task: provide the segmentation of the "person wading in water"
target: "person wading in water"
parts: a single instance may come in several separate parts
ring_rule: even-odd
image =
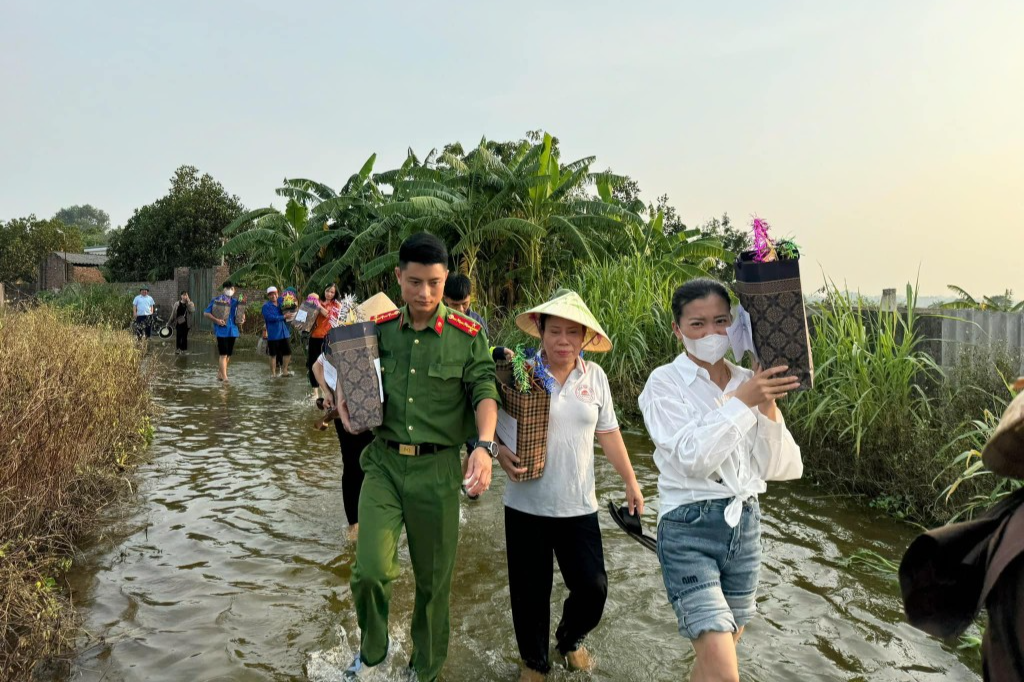
[[[799,479],[803,470],[800,450],[788,430],[775,402],[800,386],[798,378],[786,376],[787,366],[752,372],[723,359],[730,344],[726,330],[732,323],[729,294],[720,282],[701,277],[679,287],[672,298],[673,332],[687,350],[671,363],[654,370],[638,400],[655,451],[660,499],[657,551],[669,600],[675,610],[680,633],[693,643],[697,659],[690,676],[693,682],[734,682],[739,680],[736,644],[756,611],[755,599],[761,560],[761,515],[757,495],[766,491],[766,481]]]
[[[376,318],[385,399],[383,421],[361,459],[365,475],[359,502],[359,536],[351,587],[361,633],[360,650],[342,679],[360,680],[385,661],[389,650],[388,620],[391,583],[399,574],[398,545],[403,525],[406,531],[415,582],[415,601],[411,626],[413,652],[409,664],[419,682],[436,682],[447,656],[450,632],[449,602],[459,531],[460,447],[474,432],[478,440],[469,460],[467,493],[477,495],[490,488],[492,460],[498,450],[494,440],[498,401],[494,363],[479,324],[441,304],[449,254],[441,240],[425,232],[409,237],[399,248],[399,264],[395,272],[406,306]],[[340,394],[339,412],[346,429],[351,431],[347,405]]]

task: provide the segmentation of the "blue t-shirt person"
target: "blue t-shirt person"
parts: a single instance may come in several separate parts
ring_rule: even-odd
[[[262,305],[262,313],[267,329],[267,341],[275,341],[290,338],[291,334],[281,307],[280,300],[273,302],[269,300]]]
[[[153,313],[155,305],[155,300],[146,293],[141,293],[133,299],[133,304],[137,317],[142,317],[151,315]]]
[[[230,311],[228,317],[226,327],[214,322],[214,328],[215,336],[219,338],[236,338],[240,336],[240,331],[235,321],[238,299],[229,296],[225,293],[212,300],[204,312],[212,314],[215,301],[226,299],[230,301]]]

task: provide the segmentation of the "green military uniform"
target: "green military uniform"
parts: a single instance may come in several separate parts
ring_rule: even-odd
[[[360,524],[352,589],[362,636],[360,654],[365,665],[377,665],[387,656],[390,585],[399,573],[398,544],[403,523],[406,529],[416,586],[412,624],[413,666],[421,682],[434,682],[447,656],[450,627],[449,600],[459,529],[459,493],[462,476],[459,448],[475,430],[474,408],[485,398],[498,400],[493,359],[477,323],[440,305],[431,323],[423,331],[413,331],[407,308],[376,318],[385,399],[383,424],[375,430],[376,439],[364,451],[360,461],[365,474],[359,505]],[[429,454],[401,454],[417,450],[413,446],[441,446]]]

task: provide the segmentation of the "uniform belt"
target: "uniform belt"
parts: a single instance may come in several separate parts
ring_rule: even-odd
[[[423,444],[417,445],[400,443],[395,441],[384,440],[384,443],[391,449],[398,452],[398,454],[408,456],[416,456],[432,454],[457,446],[430,444]]]

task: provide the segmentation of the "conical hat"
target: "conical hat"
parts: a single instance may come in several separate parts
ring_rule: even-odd
[[[369,320],[378,315],[389,312],[398,308],[398,307],[385,293],[381,292],[372,296],[356,306],[356,310],[361,319]]]
[[[995,432],[983,450],[983,461],[990,470],[997,474],[1017,479],[1024,479],[1024,378],[1018,380],[1015,389],[1021,391],[1006,409]]]
[[[607,352],[612,350],[612,343],[585,303],[577,293],[568,289],[558,289],[551,299],[517,316],[516,323],[520,329],[536,338],[541,338],[539,320],[541,315],[546,315],[563,318],[580,324],[585,327],[583,350],[594,352]]]

